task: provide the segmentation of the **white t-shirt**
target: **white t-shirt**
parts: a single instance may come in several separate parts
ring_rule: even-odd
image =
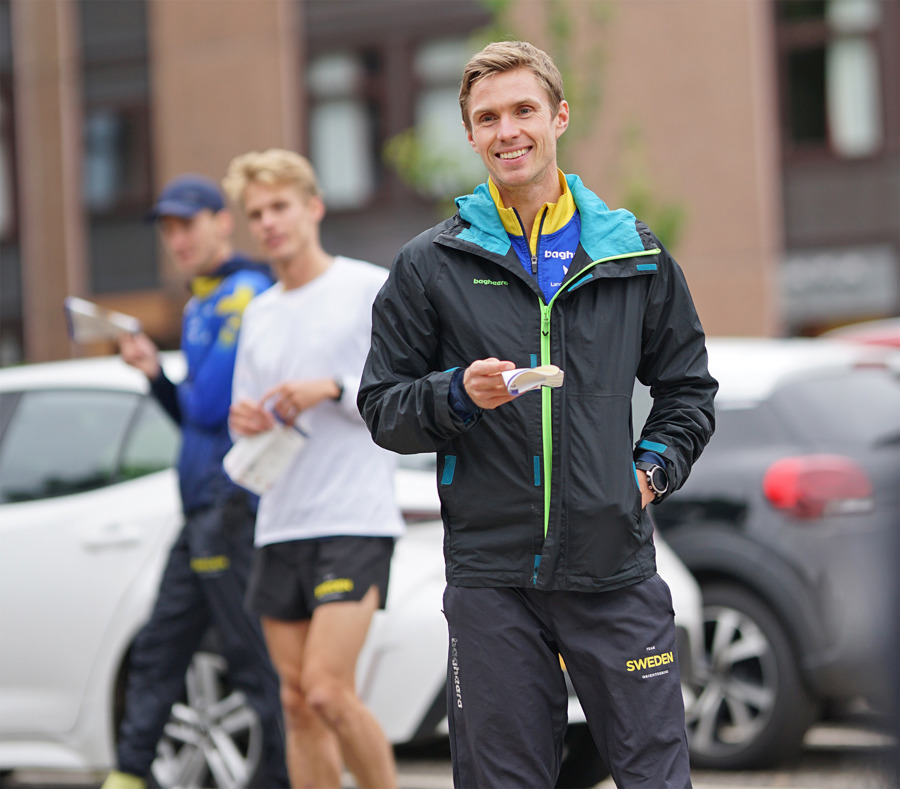
[[[246,397],[257,402],[266,391],[285,381],[333,377],[345,386],[341,401],[326,400],[302,413],[298,421],[310,435],[307,442],[272,488],[261,496],[255,531],[256,546],[291,540],[340,535],[399,537],[405,528],[394,499],[395,455],[375,445],[358,411],[356,401],[362,370],[370,346],[371,308],[376,295],[387,276],[387,270],[366,262],[338,256],[326,271],[302,287],[285,291],[280,282],[251,301],[243,314],[233,381],[233,403]]]

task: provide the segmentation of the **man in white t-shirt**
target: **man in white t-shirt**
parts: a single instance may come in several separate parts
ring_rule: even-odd
[[[374,264],[327,254],[320,245],[319,226],[325,209],[311,164],[296,153],[275,149],[244,154],[232,160],[223,184],[231,199],[244,209],[251,233],[276,274],[279,282],[246,308],[235,368],[229,427],[235,436],[259,434],[281,422],[302,426],[309,439],[270,489],[261,496],[255,535],[255,559],[248,590],[248,606],[260,616],[270,655],[280,678],[287,733],[287,765],[293,786],[340,787],[343,760],[361,787],[395,787],[396,773],[391,747],[376,720],[355,693],[356,662],[375,611],[385,605],[393,545],[404,526],[393,497],[393,456],[374,444],[356,408],[357,389],[370,342],[371,306],[388,272]]]

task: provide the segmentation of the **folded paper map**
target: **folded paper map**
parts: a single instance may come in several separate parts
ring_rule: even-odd
[[[513,395],[518,395],[541,386],[556,387],[563,386],[564,372],[555,365],[549,364],[530,368],[517,368],[513,370],[503,372],[502,375],[508,391]]]
[[[268,491],[282,475],[288,465],[305,444],[308,435],[296,426],[280,424],[271,430],[253,435],[239,438],[223,459],[223,466],[229,477],[237,484],[259,495]]]
[[[64,303],[68,332],[71,339],[77,343],[88,343],[115,340],[124,332],[134,334],[141,331],[141,325],[137,318],[102,307],[92,302],[76,297],[67,297]]]

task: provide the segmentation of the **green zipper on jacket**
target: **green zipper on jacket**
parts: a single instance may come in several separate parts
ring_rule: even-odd
[[[548,535],[551,497],[552,459],[553,442],[552,429],[552,389],[548,387],[541,387],[542,399],[542,427],[544,494],[544,538]],[[551,309],[557,297],[565,290],[562,286],[547,304],[539,303],[541,311],[541,331],[540,346],[541,364],[551,364],[550,349]],[[597,265],[612,261],[659,254],[662,250],[655,248],[595,260],[579,272],[579,277]],[[537,570],[533,581],[536,583]]]

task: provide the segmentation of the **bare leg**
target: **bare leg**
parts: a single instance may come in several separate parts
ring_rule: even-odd
[[[348,767],[355,776],[360,789],[389,789],[396,786],[396,769],[391,747],[375,718],[357,696],[355,685],[356,663],[374,614],[379,604],[378,588],[372,586],[360,602],[339,602],[320,605],[313,614],[307,636],[300,681],[308,706],[315,711],[336,736]]]
[[[291,784],[294,789],[340,789],[342,768],[340,749],[336,735],[307,704],[300,685],[300,676],[304,661],[304,651],[311,621],[288,622],[262,617],[263,631],[273,664],[279,676],[281,697],[286,729],[286,759]]]

